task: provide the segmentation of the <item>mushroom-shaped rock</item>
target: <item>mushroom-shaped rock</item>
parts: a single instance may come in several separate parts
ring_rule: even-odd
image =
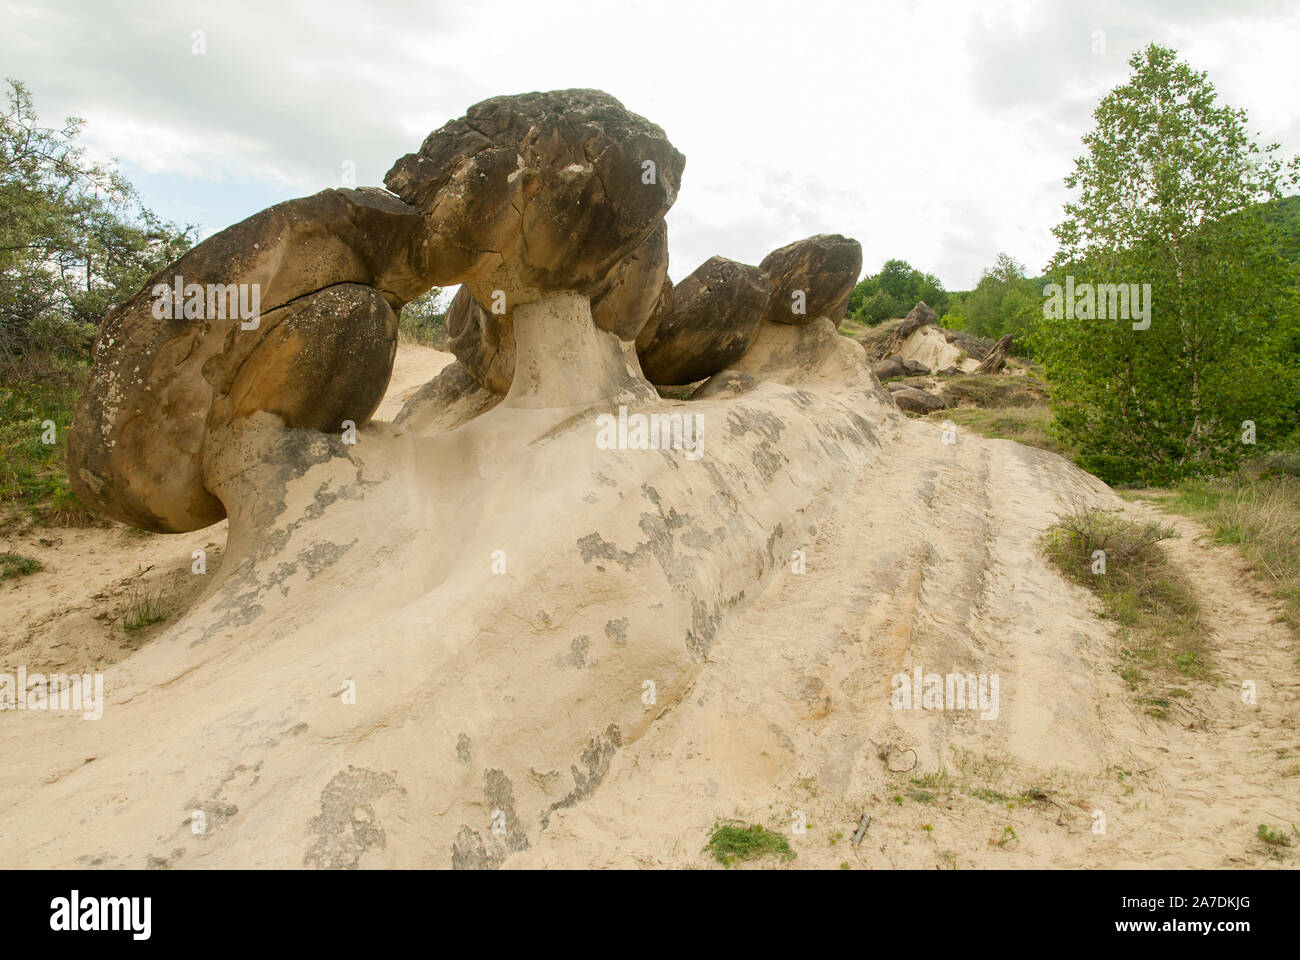
[[[827,317],[837,324],[845,315],[849,297],[862,269],[862,251],[858,241],[840,235],[820,234],[787,245],[771,252],[762,261],[759,267],[771,277],[774,288],[764,318],[773,321],[794,324],[806,324],[819,317]]]
[[[453,348],[472,375],[491,391],[509,390],[507,406],[561,407],[610,397],[641,377],[620,343],[635,337],[667,261],[664,215],[675,200],[685,160],[657,126],[625,109],[615,98],[597,90],[566,90],[489,99],[428,136],[418,153],[402,157],[384,179],[395,194],[425,212],[432,237],[430,258],[439,264],[434,283],[462,283],[483,312],[464,305],[455,330],[468,339]],[[567,353],[569,368],[556,368],[550,356],[524,356],[525,349]],[[543,324],[551,341],[520,326],[527,320]],[[566,310],[544,305],[532,310],[523,309],[550,300],[567,304]],[[528,367],[528,379],[520,383],[518,367]],[[593,318],[591,297],[602,301]],[[590,324],[599,336],[578,328]]]
[[[449,122],[426,139],[419,153],[403,156],[385,176],[385,184],[399,197],[424,211],[431,225],[440,273],[434,282],[465,282],[479,303],[490,303],[495,291],[503,292],[510,309],[552,293],[573,291],[592,295],[616,266],[656,230],[677,196],[684,160],[658,126],[625,109],[618,100],[600,91],[577,89],[491,98],[469,108],[465,117]]]
[[[427,289],[427,223],[420,213],[381,189],[327,191],[276,205],[206,239],[150,280],[142,290],[103,319],[95,346],[93,368],[77,405],[66,457],[71,487],[84,502],[125,523],[157,532],[183,532],[218,522],[227,512],[204,478],[204,455],[209,436],[231,418],[263,411],[276,413],[286,425],[339,429],[344,418],[362,426],[379,403],[390,375],[396,337],[395,308]]]
[[[715,255],[671,289],[670,302],[654,317],[655,331],[643,349],[638,349],[642,370],[651,383],[667,385],[689,384],[707,378],[729,366],[747,351],[772,291],[772,284],[764,270]]]

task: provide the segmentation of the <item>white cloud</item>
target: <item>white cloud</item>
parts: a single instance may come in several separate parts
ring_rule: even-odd
[[[354,161],[359,183],[379,184],[390,165],[437,127],[488,95],[577,86],[601,87],[663,127],[688,160],[682,192],[669,220],[673,276],[680,278],[713,253],[755,263],[770,249],[813,232],[842,232],[862,241],[867,270],[896,255],[940,276],[951,288],[968,287],[1003,248],[1036,271],[1049,257],[1068,173],[1096,100],[1125,76],[1128,53],[1152,40],[1171,44],[1216,83],[1224,100],[1250,110],[1252,128],[1298,152],[1300,132],[1288,70],[1300,37],[1300,19],[1286,4],[1187,2],[1041,4],[1006,0],[973,11],[968,3],[865,4],[860,2],[615,4],[576,0],[558,6],[523,2],[265,2],[87,3],[0,0],[0,63],[31,86],[47,121],[72,112],[88,119],[87,137],[97,153],[120,156],[132,171],[191,178],[184,220],[198,209],[209,232],[253,211],[235,207],[240,183],[259,200],[272,183],[288,198],[338,184],[342,161]],[[146,201],[170,217],[175,198],[146,194]],[[190,53],[195,29],[206,30],[206,55]],[[1093,53],[1093,30],[1106,31],[1106,53]]]

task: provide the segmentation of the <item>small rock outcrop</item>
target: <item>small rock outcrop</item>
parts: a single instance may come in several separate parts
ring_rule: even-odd
[[[889,391],[895,402],[902,411],[923,414],[946,408],[946,404],[942,399],[927,392],[913,387],[902,386],[898,389],[893,389]]]
[[[977,370],[981,374],[994,374],[999,373],[1004,369],[1007,359],[1014,344],[1014,339],[1011,334],[1007,334],[1000,338],[991,351],[985,356]]]

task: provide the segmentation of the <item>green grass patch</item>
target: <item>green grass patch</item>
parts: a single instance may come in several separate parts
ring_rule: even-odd
[[[1044,550],[1049,560],[1068,578],[1091,589],[1102,602],[1104,616],[1118,623],[1121,657],[1119,672],[1148,714],[1164,719],[1173,702],[1186,696],[1184,679],[1208,679],[1213,673],[1207,634],[1201,624],[1198,605],[1188,583],[1169,562],[1158,543],[1174,535],[1171,528],[1155,523],[1138,524],[1110,511],[1080,509],[1058,520],[1045,537]]]
[[[951,378],[943,386],[943,397],[954,407],[970,406],[993,409],[1009,408],[1020,408],[1046,405],[1047,389],[1044,382],[1030,375],[990,374],[970,374]]]
[[[1014,796],[1005,794],[989,788],[982,788],[971,791],[971,795],[992,804],[1004,805],[1009,809],[1026,805],[1030,799],[1024,794]]]
[[[989,840],[989,844],[1005,849],[1020,843],[1020,839],[1017,834],[1013,826],[1007,825],[1003,829],[1001,833]]]
[[[918,777],[910,778],[906,792],[906,798],[918,803],[929,804],[949,797],[953,791],[955,783],[953,777],[945,769],[941,768],[937,770]]]
[[[43,570],[43,564],[37,559],[10,552],[0,553],[0,580],[8,578],[28,575]]]
[[[1056,434],[1053,416],[1047,406],[1039,404],[1031,406],[1016,406],[996,408],[962,407],[941,410],[927,415],[926,419],[936,423],[951,421],[960,428],[991,439],[1008,439],[1055,453],[1072,459],[1078,451],[1074,448],[1063,444]]]
[[[1269,847],[1290,847],[1292,843],[1291,837],[1283,830],[1276,830],[1264,824],[1258,824],[1256,836]],[[1292,830],[1299,836],[1300,832],[1293,824]]]
[[[160,595],[152,595],[147,588],[142,586],[132,592],[127,611],[123,619],[123,629],[127,632],[133,632],[166,619],[162,607]]]
[[[758,824],[745,824],[739,820],[715,823],[705,848],[722,864],[729,866],[738,861],[749,861],[772,855],[784,860],[793,860],[797,855],[790,847],[785,837]]]

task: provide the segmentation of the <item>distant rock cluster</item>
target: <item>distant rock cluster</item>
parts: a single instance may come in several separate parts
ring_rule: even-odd
[[[886,386],[898,407],[906,412],[924,414],[943,409],[948,405],[943,397],[898,379],[933,376],[952,377],[967,374],[995,374],[1003,371],[1014,343],[1011,335],[1005,335],[995,344],[962,331],[948,330],[937,325],[937,313],[924,302],[919,302],[895,327],[869,357],[872,371]]]

